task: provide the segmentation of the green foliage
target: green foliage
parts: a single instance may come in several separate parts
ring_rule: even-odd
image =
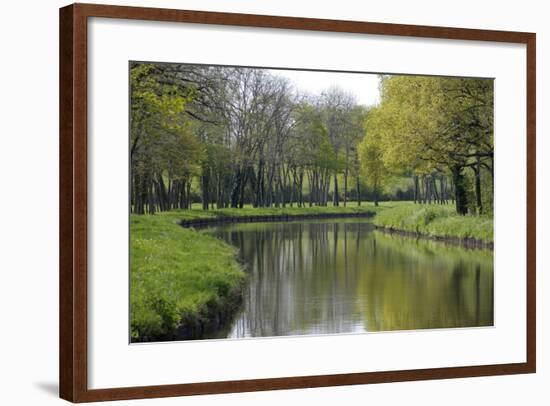
[[[378,199],[383,190],[385,183],[389,176],[389,172],[383,160],[383,151],[377,138],[373,135],[367,135],[359,145],[358,148],[359,158],[367,180],[367,185],[372,188],[375,198],[375,203],[378,203]]]
[[[482,188],[481,192],[481,196],[483,208],[483,214],[489,215],[493,216],[494,204],[493,187],[491,175],[488,171],[481,171],[481,185],[491,185],[491,187]]]
[[[165,132],[176,133],[183,131],[190,123],[181,116],[188,104],[194,99],[194,88],[189,88],[186,92],[182,92],[176,85],[163,84],[158,74],[154,74],[158,68],[155,64],[134,64],[130,70],[131,108],[131,141],[134,149],[153,142]]]
[[[296,111],[297,122],[295,131],[295,135],[292,139],[292,147],[289,151],[290,156],[294,157],[296,163],[304,165],[310,169],[331,170],[335,169],[337,165],[335,150],[330,140],[328,131],[324,122],[322,116],[316,107],[306,102],[300,105]],[[301,154],[298,157],[297,153]]]
[[[188,106],[196,97],[196,91],[193,85],[183,88],[169,82],[157,64],[136,63],[131,65],[130,72],[131,109],[130,118],[130,151],[132,186],[132,200],[135,206],[138,201],[136,212],[143,213],[147,199],[150,205],[155,182],[162,178],[167,177],[169,181],[175,180],[186,182],[201,174],[201,166],[206,156],[205,147],[196,134],[196,123],[189,120],[186,114]]]
[[[318,131],[319,135],[318,140],[319,144],[318,150],[317,150],[313,161],[313,165],[325,169],[330,170],[334,170],[338,168],[339,164],[333,147],[324,128],[325,127],[320,126]]]
[[[437,104],[440,99],[434,92],[437,82],[437,78],[397,76],[381,77],[381,103],[370,111],[367,120],[367,134],[376,136],[383,152],[383,159],[388,168],[395,172],[413,171],[419,173],[424,173],[428,171],[429,163],[422,158],[427,143],[433,141],[437,132]]]
[[[397,170],[410,170],[420,173],[426,173],[442,165],[465,164],[471,154],[492,151],[492,105],[493,89],[491,80],[416,76],[386,76],[381,78],[381,103],[369,113],[367,124],[367,133],[375,132],[379,139],[385,163],[390,167]]]
[[[381,76],[381,103],[369,111],[366,128],[366,138],[375,137],[381,159],[388,171],[396,175],[404,175],[450,177],[453,173],[454,192],[460,202],[456,209],[462,213],[468,210],[473,213],[478,212],[474,184],[461,175],[468,168],[473,168],[482,173],[483,185],[480,189],[489,211],[492,207],[492,195],[493,179],[485,175],[493,171],[493,81],[485,79],[409,76]],[[435,200],[435,186],[429,184],[429,189],[425,193],[430,195],[428,200]]]

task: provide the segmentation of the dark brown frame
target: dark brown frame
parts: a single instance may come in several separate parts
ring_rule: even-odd
[[[73,402],[100,401],[253,391],[437,379],[530,373],[536,372],[536,172],[535,152],[536,104],[536,35],[531,33],[407,25],[240,14],[83,4],[73,4],[60,9],[60,280],[60,397]],[[89,17],[96,17],[225,25],[248,27],[259,27],[447,39],[501,42],[527,44],[527,97],[526,101],[527,121],[527,264],[527,297],[526,362],[522,363],[458,367],[276,378],[120,388],[89,389],[87,383],[87,98],[87,22]]]

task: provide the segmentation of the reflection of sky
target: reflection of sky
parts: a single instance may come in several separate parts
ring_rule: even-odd
[[[375,104],[379,101],[378,75],[374,74],[352,73],[323,72],[309,71],[276,70],[268,70],[272,74],[285,77],[289,79],[297,89],[307,94],[316,95],[333,86],[339,87],[345,91],[354,95],[359,103],[366,106]]]

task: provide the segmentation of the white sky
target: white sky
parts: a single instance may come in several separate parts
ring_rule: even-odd
[[[345,91],[354,94],[359,104],[367,106],[378,103],[379,99],[379,91],[378,86],[379,82],[377,74],[328,72],[306,71],[282,70],[269,70],[272,74],[288,78],[296,88],[309,94],[318,95],[325,90],[333,86],[337,86],[341,88]]]

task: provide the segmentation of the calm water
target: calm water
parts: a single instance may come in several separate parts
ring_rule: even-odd
[[[493,252],[488,250],[473,250],[441,243],[389,235],[375,230],[368,220],[341,220],[240,224],[221,226],[208,231],[239,248],[241,260],[245,263],[249,277],[241,313],[237,315],[228,335],[234,338],[313,334],[323,334],[412,329],[487,326],[493,325]]]

